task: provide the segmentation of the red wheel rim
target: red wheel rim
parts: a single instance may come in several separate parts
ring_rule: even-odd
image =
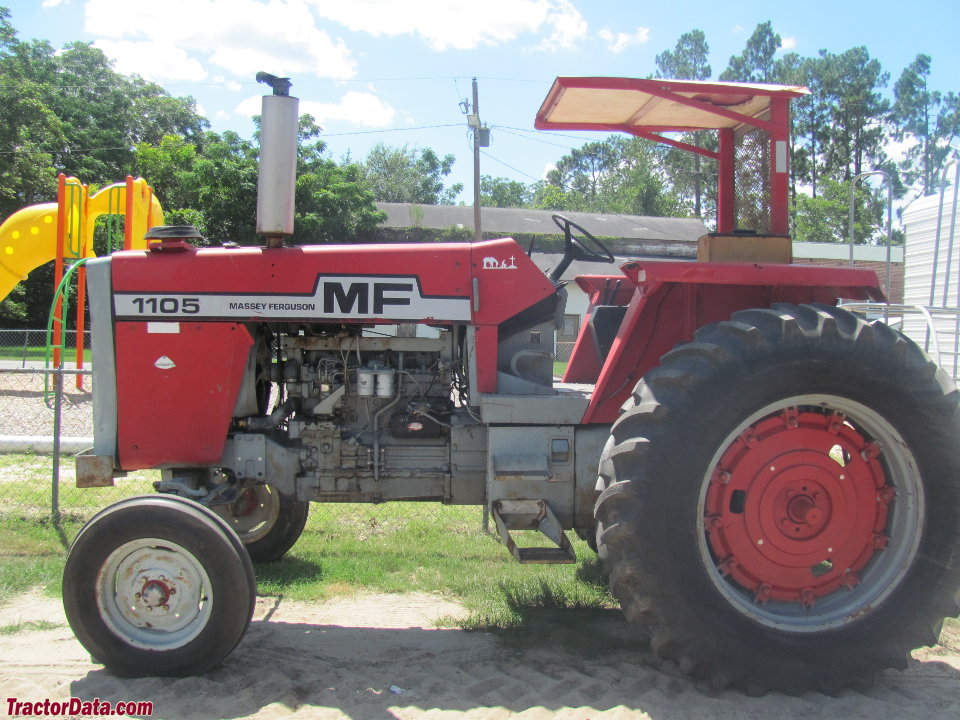
[[[704,521],[709,547],[720,573],[753,595],[755,603],[764,604],[769,601],[796,602],[809,609],[821,598],[843,587],[851,589],[860,584],[859,573],[888,541],[884,532],[894,491],[887,483],[880,444],[859,430],[840,412],[788,407],[749,425],[728,447],[713,470],[705,500]]]

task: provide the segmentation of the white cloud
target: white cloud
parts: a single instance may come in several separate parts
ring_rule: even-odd
[[[598,34],[602,40],[606,43],[609,50],[614,53],[619,53],[636,44],[646,44],[649,40],[650,28],[638,27],[634,33],[614,32],[606,28],[600,30]]]
[[[361,125],[369,127],[385,127],[391,123],[396,114],[395,109],[371,93],[365,92],[352,91],[346,93],[338,103],[324,103],[313,101],[308,101],[301,104],[301,112],[312,114],[319,124],[332,120],[342,120],[352,124]]]
[[[235,113],[248,118],[261,114],[262,102],[261,95],[254,95],[248,97],[239,103],[234,109]]]
[[[171,80],[182,80],[199,81],[207,78],[207,72],[198,60],[189,56],[185,50],[163,41],[144,41],[140,42],[124,40],[104,39],[95,41],[94,45],[102,50],[107,56],[115,61],[115,69],[122,74],[138,74],[150,81],[161,82]]]
[[[211,79],[213,83],[221,84],[229,90],[234,92],[238,92],[242,90],[242,84],[234,80],[226,78],[224,75],[220,74],[215,76]]]
[[[391,123],[396,114],[396,109],[369,92],[349,91],[336,103],[325,103],[313,101],[301,101],[299,107],[300,114],[311,114],[320,126],[332,120],[340,120],[355,125],[370,127],[384,127]],[[261,95],[247,97],[234,109],[238,114],[250,117],[261,113]]]
[[[43,0],[42,5],[41,5],[43,9],[50,9],[69,2],[69,0]]]
[[[782,36],[781,41],[780,50],[792,50],[796,49],[797,45],[797,39],[792,36]]]
[[[898,164],[903,162],[906,158],[906,152],[918,142],[917,138],[911,133],[905,133],[903,138],[900,142],[889,136],[884,144],[883,149],[889,158]]]
[[[323,29],[319,28],[305,0],[167,0],[163,3],[132,3],[127,0],[88,0],[85,6],[85,30],[102,38],[97,44],[104,48],[108,39],[128,42],[122,49],[128,62],[134,63],[137,49],[152,57],[153,47],[162,44],[174,48],[197,62],[211,63],[235,75],[252,78],[257,71],[263,70],[280,75],[310,74],[346,80],[355,74],[355,64],[342,40],[334,39]],[[181,62],[161,71],[168,79],[195,79],[189,76],[175,78],[172,73],[179,66],[186,72],[192,72],[190,64]]]
[[[557,5],[548,15],[547,23],[553,27],[553,33],[541,43],[541,48],[550,50],[571,49],[579,39],[586,35],[588,28],[588,24],[579,11],[567,0],[558,0]]]
[[[341,24],[353,31],[369,33],[375,37],[385,36],[418,35],[434,50],[473,49],[482,45],[495,45],[514,40],[523,34],[535,34],[545,30],[551,30],[550,38],[565,47],[586,31],[586,24],[579,13],[568,0],[487,0],[483,3],[471,0],[364,0],[309,0],[312,7],[323,17]]]

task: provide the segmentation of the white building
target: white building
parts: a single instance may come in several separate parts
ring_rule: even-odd
[[[916,307],[916,312],[906,315],[903,322],[904,332],[932,354],[957,379],[960,362],[960,316],[956,313],[960,305],[960,229],[956,222],[958,196],[955,188],[947,188],[943,197],[939,194],[919,199],[910,204],[903,212],[903,221],[906,232],[904,267],[904,305]]]

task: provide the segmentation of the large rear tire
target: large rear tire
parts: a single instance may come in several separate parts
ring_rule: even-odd
[[[219,664],[236,646],[250,622],[257,594],[251,561],[234,533],[213,513],[200,505],[167,494],[128,498],[104,509],[88,522],[74,540],[66,561],[63,580],[63,601],[67,618],[80,643],[115,674],[123,676],[179,676],[203,673]]]
[[[629,619],[649,629],[654,649],[689,673],[720,687],[728,685],[796,692],[812,689],[830,691],[879,669],[904,666],[911,649],[936,642],[943,617],[957,615],[960,584],[960,416],[954,383],[911,342],[880,323],[871,324],[833,306],[785,306],[736,313],[732,320],[700,329],[692,342],[670,351],[637,387],[614,426],[601,460],[597,512],[599,553],[610,571],[610,586]]]

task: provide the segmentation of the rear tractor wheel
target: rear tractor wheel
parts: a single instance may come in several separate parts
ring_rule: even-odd
[[[847,312],[828,306],[777,306],[771,310],[750,310],[697,332],[693,342],[677,347],[639,384],[613,429],[601,461],[600,495],[596,507],[600,553],[611,573],[611,587],[629,619],[651,628],[654,648],[690,673],[721,687],[729,684],[787,691],[830,690],[885,667],[903,667],[912,648],[935,643],[943,617],[957,614],[960,583],[960,425],[954,384],[910,341],[881,324],[869,324]]]

